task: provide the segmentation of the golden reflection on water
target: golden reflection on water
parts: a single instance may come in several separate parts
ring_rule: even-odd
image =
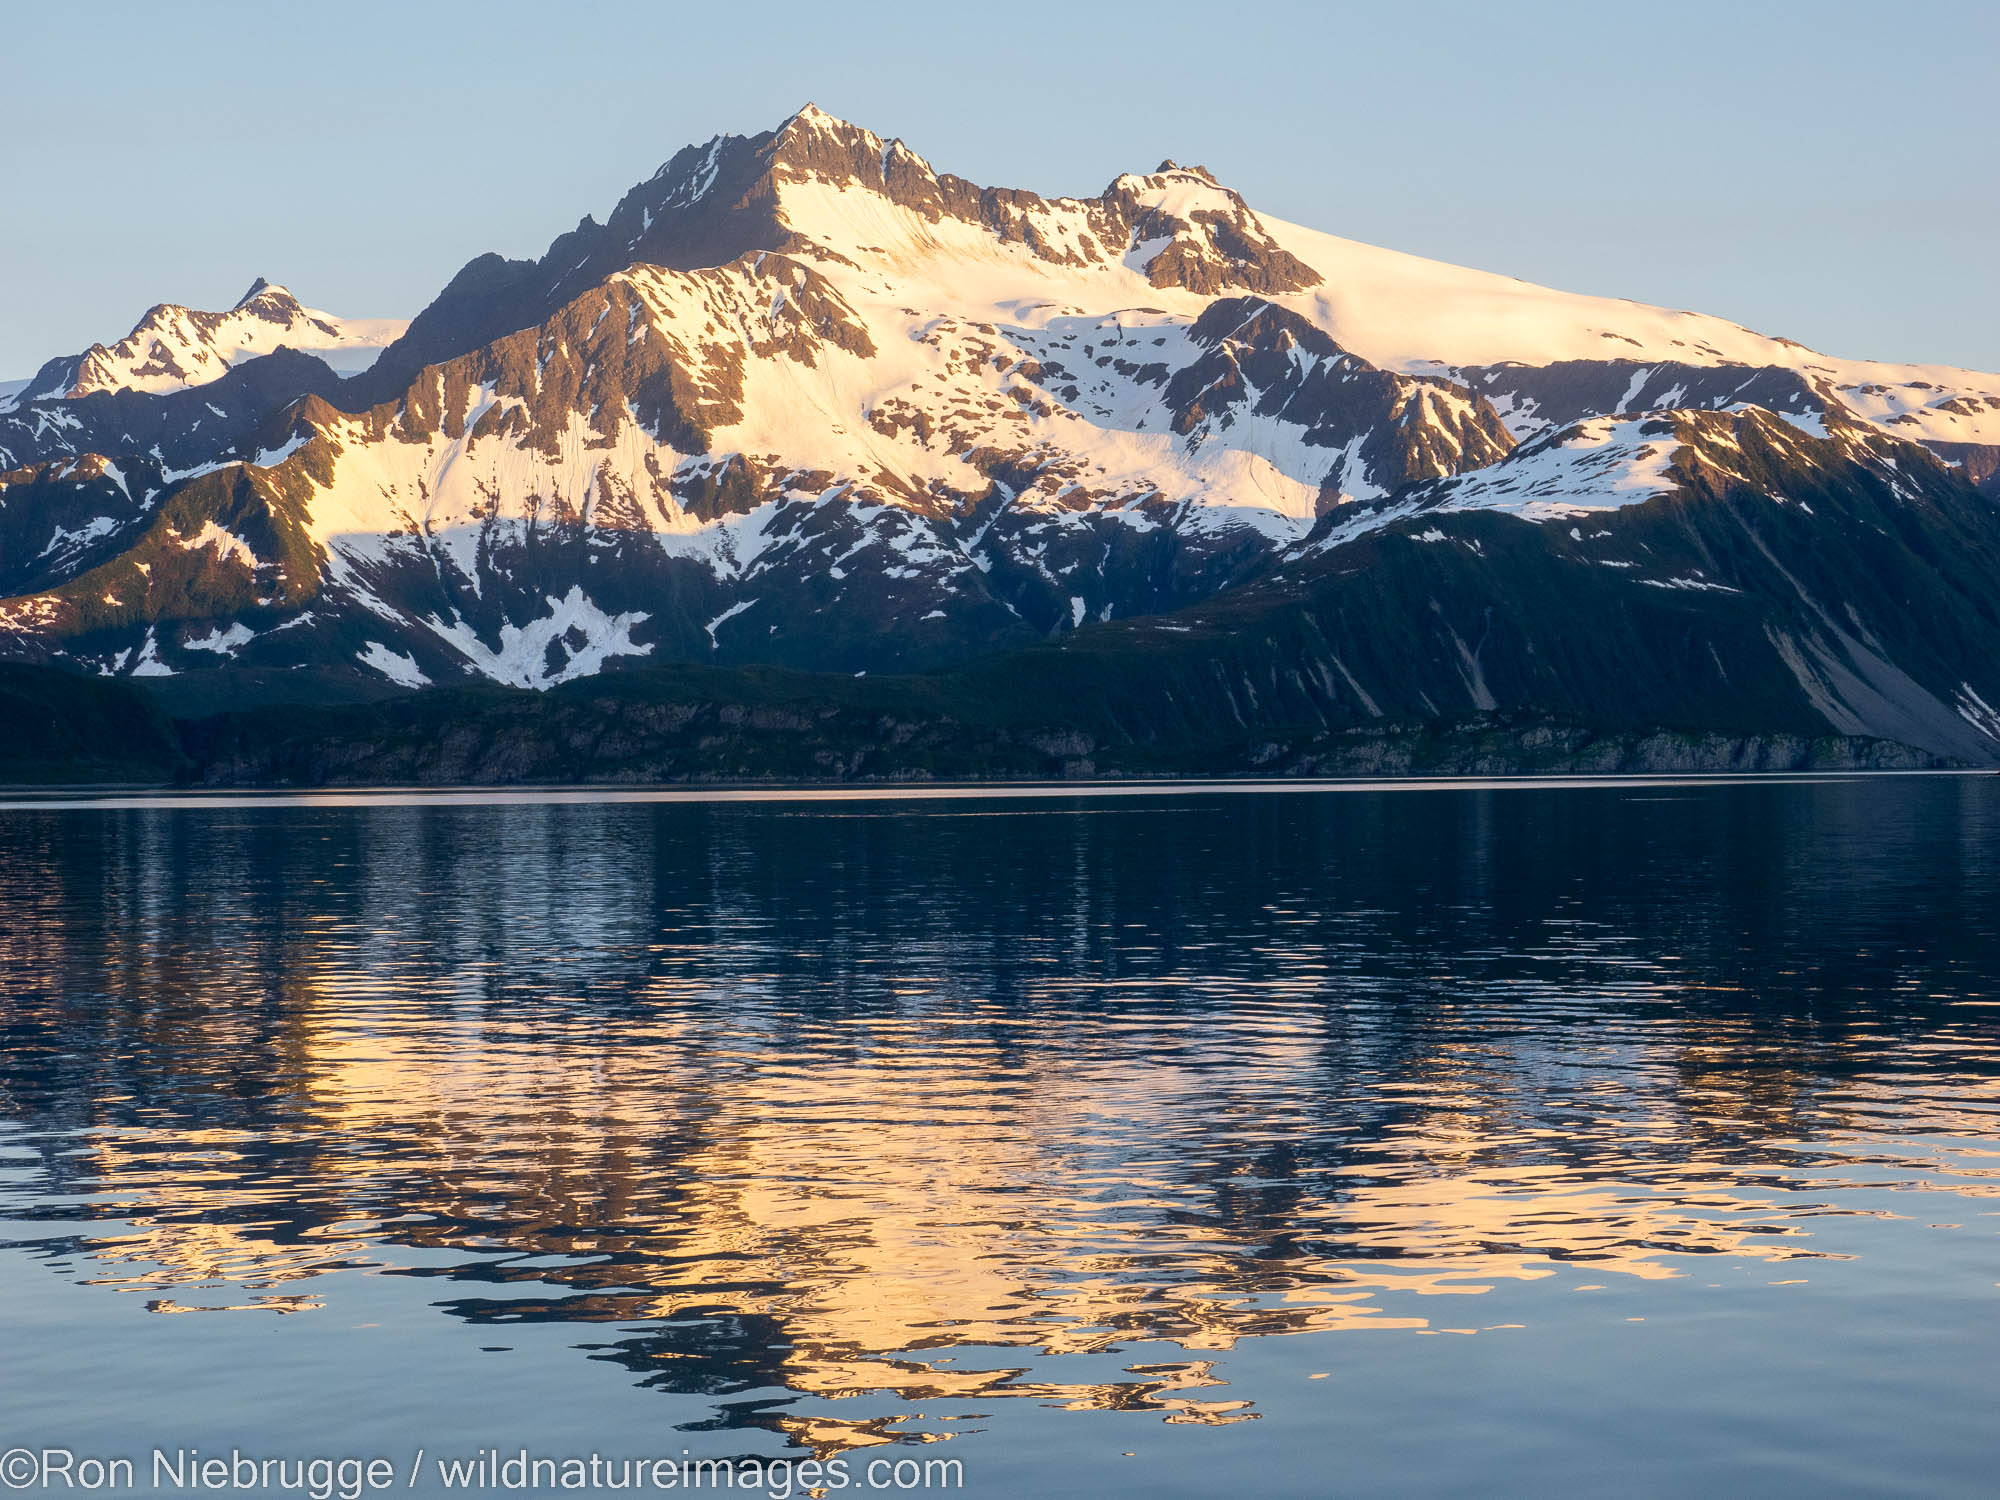
[[[1623,1056],[1625,1070],[1699,1077],[1718,1114],[1626,1109],[1561,1128],[1526,1124],[1521,1113],[1571,1101],[1509,1099],[1471,1086],[1506,1071],[1493,1056],[1390,1091],[1414,1106],[1373,1160],[1265,1176],[1254,1158],[1197,1178],[1188,1158],[1215,1117],[1255,1119],[1271,1076],[1309,1067],[1324,1038],[1280,1030],[1238,1084],[1184,1067],[1130,1060],[1073,1068],[1010,1064],[988,1040],[920,1048],[896,1026],[867,1058],[812,1054],[762,1066],[713,1035],[651,1026],[617,1041],[523,1046],[344,1024],[346,1000],[317,1004],[298,1033],[302,1126],[286,1143],[297,1163],[270,1179],[249,1171],[275,1142],[224,1130],[181,1130],[166,1161],[152,1132],[106,1131],[89,1139],[89,1172],[131,1231],[93,1245],[94,1283],[159,1294],[150,1311],[315,1311],[324,1303],[292,1288],[336,1267],[399,1265],[397,1246],[498,1256],[532,1292],[483,1316],[644,1325],[729,1313],[771,1321],[783,1346],[767,1375],[791,1390],[833,1399],[888,1389],[909,1403],[1024,1397],[1068,1406],[1157,1411],[1176,1423],[1252,1419],[1250,1401],[1208,1397],[1212,1355],[1246,1338],[1332,1330],[1479,1331],[1477,1308],[1418,1309],[1407,1297],[1475,1299],[1501,1281],[1536,1281],[1585,1264],[1592,1278],[1684,1276],[1691,1256],[1778,1263],[1829,1256],[1815,1229],[1839,1183],[1784,1192],[1782,1160],[1745,1167],[1737,1141],[1746,1091],[1715,1076],[1717,1048],[1661,1037]],[[1062,1383],[1027,1377],[1022,1366],[962,1368],[930,1356],[968,1346],[1089,1355],[1140,1340],[1180,1345],[1189,1360],[1129,1367],[1130,1380]],[[781,1417],[776,1425],[819,1450],[890,1441],[881,1422]],[[1948,1136],[1990,1129],[1997,1092],[1989,1081],[1923,1123]],[[1912,1101],[1881,1085],[1850,1091],[1846,1112],[1911,1111]],[[1996,1169],[1961,1160],[1952,1191],[1993,1197]],[[394,1180],[399,1224],[365,1215],[370,1182]],[[1573,1147],[1591,1131],[1589,1160],[1508,1161],[1511,1152]],[[647,1356],[653,1368],[704,1355],[664,1349]],[[664,1172],[646,1143],[678,1143]],[[1281,1213],[1254,1201],[1274,1189],[1286,1196]],[[236,1300],[202,1301],[189,1289],[220,1289]],[[351,973],[325,992],[355,994]],[[720,1078],[688,1065],[707,1056]]]
[[[7,898],[36,939],[0,938],[19,1024],[52,1028],[47,1054],[12,1056],[8,1116],[69,1132],[60,1175],[108,1221],[76,1239],[84,1281],[147,1296],[148,1310],[312,1313],[328,1305],[316,1279],[354,1267],[422,1277],[451,1313],[483,1328],[530,1320],[617,1326],[597,1353],[673,1390],[771,1388],[832,1400],[886,1391],[905,1404],[1019,1399],[1223,1424],[1258,1416],[1214,1367],[1239,1341],[1312,1332],[1481,1333],[1480,1298],[1503,1283],[1673,1280],[1701,1265],[1845,1259],[1844,1218],[1898,1216],[1881,1198],[1936,1187],[1967,1201],[1996,1196],[1994,1044],[1979,999],[1911,958],[1893,973],[1938,1003],[1914,1035],[1889,1012],[1777,1028],[1739,998],[1757,987],[1742,963],[1589,921],[1546,893],[1533,934],[1399,933],[1381,908],[1235,894],[1236,907],[1113,908],[1132,870],[1071,835],[1018,856],[1048,893],[999,918],[936,908],[937,870],[895,848],[822,902],[788,910],[741,844],[661,850],[685,829],[602,819],[540,841],[490,812],[440,824],[380,813],[235,831],[140,824],[102,830],[80,860],[72,831],[15,839]],[[947,1435],[894,1430],[899,1417],[774,1413],[759,1420],[819,1451]],[[1114,1354],[1141,1340],[1186,1354],[1062,1380],[1063,1357]],[[774,856],[860,859],[839,841]]]

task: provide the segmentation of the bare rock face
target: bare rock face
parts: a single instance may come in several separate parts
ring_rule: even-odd
[[[1240,415],[1256,416],[1296,426],[1300,443],[1341,452],[1321,484],[1336,497],[1349,474],[1379,491],[1483,467],[1503,457],[1515,443],[1489,402],[1456,383],[1438,377],[1406,376],[1383,371],[1343,349],[1300,314],[1256,298],[1217,299],[1192,325],[1191,338],[1207,352],[1171,376],[1164,393],[1176,433],[1224,434]]]
[[[1102,197],[1108,219],[1126,231],[1131,255],[1138,257],[1154,287],[1177,287],[1211,298],[1235,289],[1273,295],[1306,290],[1321,283],[1320,274],[1281,247],[1237,194],[1221,185],[1204,167],[1182,168],[1167,159],[1153,175],[1119,178]]]

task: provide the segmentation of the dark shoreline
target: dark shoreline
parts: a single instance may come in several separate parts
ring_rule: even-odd
[[[84,785],[0,784],[0,811],[87,809],[193,810],[206,806],[474,806],[506,804],[752,805],[861,803],[1176,799],[1210,796],[1561,790],[1835,785],[1889,779],[2000,776],[1988,768],[1923,768],[1911,770],[1696,772],[1313,778],[1186,778],[1073,781],[742,783],[651,785],[608,784],[198,787],[132,783]]]
[[[1263,723],[1169,684],[1128,693],[1067,691],[998,663],[943,676],[858,679],[781,671],[674,666],[605,674],[542,693],[480,685],[338,704],[265,703],[180,718],[143,685],[40,668],[0,666],[0,783],[26,787],[206,788],[808,786],[1170,782],[1248,778],[1275,783],[1305,779],[1783,773],[1962,768],[1966,763],[1891,740],[1813,733],[1807,726],[1599,724],[1564,714],[1506,711],[1442,720],[1305,723],[1273,713]]]

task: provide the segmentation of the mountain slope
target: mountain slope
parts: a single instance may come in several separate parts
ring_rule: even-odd
[[[1865,431],[1819,440],[1764,412],[1583,423],[1475,474],[1426,483],[1379,507],[1373,527],[1331,514],[1268,575],[1173,616],[1115,622],[920,678],[849,679],[647,666],[545,695],[441,694],[312,715],[250,713],[184,726],[194,778],[216,784],[895,777],[1811,769],[2000,764],[2000,617],[1990,582],[2000,564],[2000,514],[1924,450]],[[1511,496],[1508,507],[1471,504],[1480,485]],[[1541,488],[1567,469],[1563,499]]]
[[[1555,291],[1507,277],[1445,265],[1266,219],[1273,240],[1319,274],[1318,286],[1285,299],[1346,347],[1386,368],[1463,380],[1497,402],[1518,436],[1587,416],[1688,405],[1768,404],[1771,391],[1789,386],[1806,388],[1814,411],[1836,404],[1848,414],[1914,440],[1951,444],[2000,445],[2000,376],[1948,367],[1838,358],[1707,315]]]
[[[165,475],[186,477],[222,462],[256,456],[264,447],[255,440],[266,430],[284,430],[286,409],[308,394],[331,395],[342,379],[318,359],[286,349],[246,361],[207,385],[160,394],[123,390],[32,402],[0,415],[0,486],[20,482],[6,477],[9,471],[29,472],[43,465],[87,458],[115,460],[122,465],[151,462]]]
[[[1174,607],[1205,596],[1309,527],[1324,506],[1492,460],[1510,444],[1493,411],[1459,386],[1374,370],[1295,317],[1254,298],[1215,298],[1192,320],[1143,311],[998,327],[845,295],[811,263],[762,252],[726,266],[677,274],[650,266],[616,274],[542,324],[420,373],[399,399],[351,415],[310,399],[268,441],[277,486],[303,494],[298,520],[318,545],[309,630],[274,644],[284,662],[325,648],[395,681],[436,682],[472,669],[517,685],[545,686],[622,655],[667,654],[853,670],[924,666],[1115,614]],[[185,644],[261,622],[199,615],[194,596],[133,589],[132,640],[118,634],[95,575],[0,607],[0,627],[68,639],[67,654],[103,667],[145,658],[167,672],[208,667]],[[270,666],[261,645],[228,659]]]
[[[186,702],[366,696],[477,681],[544,690],[604,671],[678,661],[851,673],[924,671],[1053,640],[1082,652],[1027,651],[1054,680],[1101,653],[1106,677],[1073,684],[1108,701],[1152,683],[1190,705],[1176,733],[1199,737],[1192,704],[1258,732],[1285,727],[1181,677],[1292,669],[1312,684],[1286,733],[1312,738],[1390,723],[1514,712],[1644,730],[1644,718],[1731,733],[1893,740],[1964,761],[1990,752],[1982,651],[2000,657],[1980,591],[1991,504],[1974,491],[2000,467],[2000,377],[1832,359],[1714,318],[1560,293],[1354,244],[1264,218],[1203,169],[1166,164],[1075,200],[976,186],[810,106],[772,133],[691,147],[534,262],[474,261],[359,374],[270,341],[322,317],[263,286],[229,315],[162,313],[91,368],[44,370],[62,388],[0,414],[0,655],[151,679]],[[1289,624],[1301,609],[1342,622],[1324,653]],[[363,336],[328,319],[318,337]]]

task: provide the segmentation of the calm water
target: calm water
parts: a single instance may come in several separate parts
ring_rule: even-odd
[[[2000,778],[1920,777],[1823,782],[809,804],[548,802],[0,810],[0,1444],[135,1457],[146,1490],[150,1449],[394,1459],[504,1453],[848,1460],[855,1494],[867,1459],[959,1459],[971,1495],[1991,1495],[2000,1427]]]

